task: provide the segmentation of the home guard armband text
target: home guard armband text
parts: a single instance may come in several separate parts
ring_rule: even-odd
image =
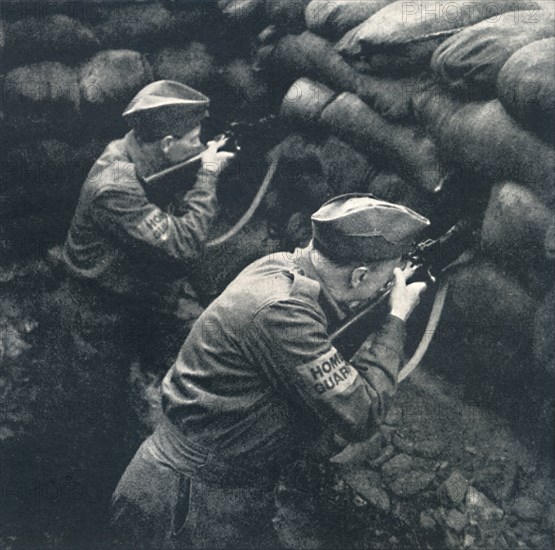
[[[345,391],[355,380],[357,376],[357,372],[352,366],[348,364],[337,350],[332,347],[330,351],[313,361],[300,366],[298,370],[304,380],[310,389],[311,395],[324,397],[337,395]]]

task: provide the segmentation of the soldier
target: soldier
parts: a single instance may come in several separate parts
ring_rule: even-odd
[[[164,80],[150,83],[134,97],[123,113],[132,129],[122,138],[110,143],[91,169],[83,186],[63,251],[63,258],[67,275],[59,294],[59,313],[63,329],[57,337],[59,353],[68,365],[61,382],[74,408],[65,420],[69,424],[67,434],[79,439],[70,446],[80,449],[92,464],[87,465],[109,496],[119,476],[116,462],[101,468],[99,462],[114,456],[111,451],[124,449],[125,419],[130,418],[125,389],[131,363],[140,355],[145,367],[163,374],[172,363],[186,334],[203,309],[185,274],[202,250],[217,211],[216,186],[219,175],[234,154],[220,150],[227,140],[219,139],[203,145],[200,140],[201,122],[207,113],[209,98],[182,83]],[[149,186],[144,179],[175,164],[197,157],[199,161],[190,165],[195,169],[177,187]],[[110,486],[109,478],[117,475]]]
[[[165,419],[153,435],[143,443],[122,477],[112,499],[112,524],[120,541],[133,547],[192,547],[217,548],[268,547],[276,543],[270,521],[274,512],[272,489],[282,469],[299,455],[300,450],[326,427],[350,442],[367,438],[379,427],[388,400],[396,391],[396,378],[402,362],[406,321],[419,299],[424,283],[405,284],[401,253],[430,222],[410,209],[363,194],[343,195],[326,203],[312,216],[313,238],[309,247],[265,257],[248,266],[204,312],[193,328],[162,384]],[[390,297],[390,313],[380,330],[365,342],[349,362],[344,359],[327,337],[344,318],[352,305],[371,298],[393,277],[394,283]]]
[[[206,116],[209,99],[201,93],[178,82],[165,80],[149,84],[134,97],[123,113],[132,129],[124,138],[110,143],[89,173],[84,185],[63,251],[63,258],[70,277],[70,289],[81,311],[95,309],[95,318],[90,320],[96,325],[107,315],[119,318],[115,325],[109,318],[101,339],[104,349],[110,340],[119,348],[123,335],[130,333],[126,326],[137,330],[132,321],[140,315],[142,330],[148,338],[134,338],[138,344],[166,336],[151,332],[154,326],[170,326],[166,333],[179,331],[184,335],[202,310],[193,288],[184,276],[188,267],[199,256],[216,213],[216,183],[218,175],[232,157],[232,153],[220,151],[226,140],[211,141],[206,148],[200,141],[201,121]],[[174,164],[193,158],[201,153],[200,171],[177,189],[176,196],[155,202],[155,197],[168,197],[169,189],[148,186],[144,179]],[[82,335],[94,348],[96,339]],[[117,334],[118,343],[112,338],[118,331],[118,322],[123,332]],[[86,319],[81,319],[81,325],[87,325]]]

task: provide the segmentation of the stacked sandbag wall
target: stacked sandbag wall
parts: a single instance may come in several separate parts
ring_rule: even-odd
[[[548,51],[553,47],[553,5],[549,0],[482,2],[443,0],[406,2],[402,0],[218,0],[198,2],[114,3],[50,4],[47,11],[32,13],[16,7],[2,12],[2,187],[0,191],[2,258],[12,285],[20,262],[44,258],[49,247],[62,242],[83,177],[106,143],[127,130],[118,115],[135,92],[146,83],[161,78],[183,80],[212,96],[212,111],[219,116],[260,116],[277,111],[288,133],[266,158],[279,160],[276,175],[262,207],[263,216],[245,236],[249,260],[259,253],[247,239],[266,242],[276,233],[290,247],[305,243],[310,236],[309,213],[337,193],[365,191],[412,207],[431,218],[435,237],[462,217],[474,217],[480,244],[453,274],[443,322],[432,346],[455,362],[460,373],[472,361],[472,374],[494,383],[501,375],[531,372],[553,377],[552,333],[540,319],[552,319],[549,307],[553,269],[553,229],[555,155],[549,118],[553,113],[553,79]],[[264,174],[259,163],[252,171],[237,169],[226,194],[247,203]],[[455,355],[444,333],[456,333],[461,348]],[[228,273],[238,269],[242,259],[235,242],[230,248],[235,263]],[[222,231],[237,217],[225,209]],[[215,250],[218,259],[231,257],[225,250]],[[517,315],[504,314],[503,307],[513,307]],[[210,269],[210,252],[201,267]]]
[[[261,28],[257,61],[267,73],[291,86],[282,101],[281,114],[295,129],[281,153],[287,163],[296,162],[291,150],[291,139],[318,164],[320,177],[334,160],[321,154],[322,142],[332,136],[365,161],[356,178],[349,174],[340,191],[367,191],[411,206],[430,216],[437,234],[461,218],[471,218],[475,226],[471,250],[449,275],[451,283],[444,314],[431,349],[431,362],[465,382],[466,387],[497,388],[499,395],[509,392],[539,411],[550,400],[555,376],[553,353],[553,223],[555,203],[555,153],[553,137],[555,100],[555,6],[553,2],[471,2],[451,0],[405,2],[401,0],[336,1],[312,0],[306,4],[304,26]],[[339,189],[324,179],[297,179],[298,186],[310,187],[311,204],[326,199]],[[306,241],[308,214],[296,211],[293,220],[299,242]],[[421,323],[413,332],[417,341]]]

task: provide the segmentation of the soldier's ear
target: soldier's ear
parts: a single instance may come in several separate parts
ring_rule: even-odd
[[[361,266],[354,269],[351,273],[350,283],[352,288],[356,289],[365,284],[369,275],[369,268],[365,266]]]
[[[163,153],[166,155],[168,154],[170,150],[173,143],[174,137],[171,135],[165,135],[160,141],[160,147]]]

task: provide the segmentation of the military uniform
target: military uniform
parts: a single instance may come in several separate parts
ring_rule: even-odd
[[[205,96],[183,85],[169,81],[160,81],[151,84],[137,94],[124,113],[135,128],[123,138],[110,143],[90,171],[84,184],[63,251],[63,257],[71,282],[68,289],[84,302],[95,296],[103,296],[106,304],[112,303],[125,316],[135,335],[151,335],[150,339],[135,336],[134,341],[140,344],[174,332],[183,337],[202,310],[195,291],[186,278],[187,268],[200,254],[216,212],[215,173],[204,170],[189,175],[190,182],[184,182],[171,199],[156,203],[144,180],[154,169],[136,139],[135,130],[145,125],[145,120],[158,129],[159,135],[173,133],[198,124],[204,115],[208,101]],[[175,117],[186,118],[181,127],[176,129]],[[177,346],[166,345],[175,354],[181,341],[176,340]],[[190,151],[191,157],[200,152],[201,148]],[[129,341],[119,334],[119,344]],[[134,322],[140,315],[141,329]]]
[[[141,447],[119,483],[112,501],[113,528],[122,542],[149,547],[181,547],[185,544],[206,548],[265,547],[272,544],[271,521],[273,513],[272,489],[283,467],[295,460],[307,443],[328,427],[349,441],[365,439],[376,430],[384,414],[388,398],[395,392],[397,374],[401,365],[405,336],[404,322],[390,314],[377,334],[373,335],[348,362],[327,338],[347,314],[327,291],[306,251],[298,250],[293,254],[277,253],[261,259],[247,267],[209,307],[197,321],[161,386],[166,420]]]
[[[135,462],[149,462],[153,471],[141,475],[143,483],[160,483],[154,474],[161,464],[150,456],[163,455],[164,468],[173,470],[171,486],[176,490],[178,478],[184,477],[189,483],[225,487],[220,493],[227,496],[248,487],[264,487],[269,495],[282,467],[295,459],[305,443],[313,438],[326,426],[349,439],[363,439],[375,430],[385,409],[385,401],[395,390],[396,376],[401,363],[405,329],[402,321],[390,316],[370,347],[364,345],[351,362],[345,361],[329,341],[327,334],[344,315],[316,279],[307,277],[315,272],[306,258],[276,254],[260,260],[246,269],[204,313],[193,328],[174,365],[163,382],[163,402],[168,421],[139,451]],[[173,516],[155,509],[159,501],[137,498],[144,510],[135,510],[128,518],[130,493],[135,482],[132,465],[122,479],[114,498],[116,523],[147,531],[148,517],[154,517],[160,528]],[[240,522],[224,531],[218,526],[212,539],[206,538],[211,526],[206,516],[195,529],[199,538],[192,541],[200,546],[219,547],[225,538],[230,547],[244,540]],[[185,451],[173,453],[168,449],[168,433],[179,440]],[[177,493],[158,487],[172,502],[178,502]],[[229,506],[230,499],[220,496],[220,507]],[[205,496],[199,495],[199,506],[203,507]]]
[[[206,239],[217,208],[214,173],[200,171],[192,188],[173,203],[174,214],[168,213],[149,200],[141,179],[140,166],[140,155],[134,135],[131,131],[124,138],[111,143],[92,168],[84,185],[64,248],[63,255],[70,279],[69,289],[86,303],[90,296],[101,295],[126,317],[134,334],[151,334],[152,339],[166,327],[166,333],[182,330],[173,347],[175,353],[189,328],[202,311],[197,295],[184,274],[188,265],[198,256]],[[132,341],[140,346],[146,340],[134,337]],[[118,335],[117,346],[129,340]],[[110,341],[108,328],[107,339],[98,343],[104,346]],[[161,327],[155,333],[151,332],[153,326]],[[164,348],[157,342],[157,353]],[[140,315],[140,329],[135,323]]]
[[[63,366],[61,380],[72,413],[65,418],[69,452],[75,452],[74,463],[86,462],[83,472],[91,475],[82,481],[99,485],[106,503],[129,457],[129,449],[137,450],[139,430],[144,429],[130,408],[128,379],[131,365],[138,360],[145,369],[163,374],[172,363],[191,326],[204,309],[187,277],[188,270],[202,250],[217,212],[216,173],[202,168],[200,160],[191,165],[195,170],[163,202],[152,199],[154,191],[144,181],[156,168],[137,137],[137,128],[146,133],[144,116],[159,134],[152,139],[169,134],[179,136],[198,126],[206,111],[208,100],[204,95],[178,83],[160,81],[151,84],[137,94],[124,114],[131,122],[132,130],[124,137],[109,144],[93,166],[84,183],[63,251],[66,276],[56,296],[53,312],[60,320],[62,330],[55,329],[51,356]],[[190,158],[198,157],[204,146],[190,146]]]

